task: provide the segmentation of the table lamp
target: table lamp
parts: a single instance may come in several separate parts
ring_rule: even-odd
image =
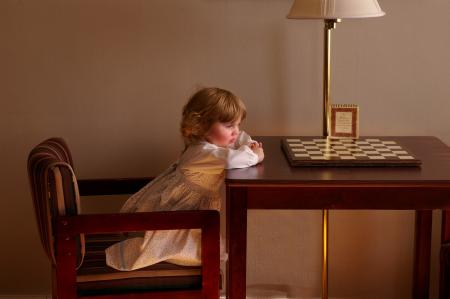
[[[328,138],[330,131],[330,107],[331,103],[330,92],[331,68],[330,69],[331,37],[331,30],[335,28],[337,23],[346,18],[363,18],[383,16],[385,14],[380,7],[377,0],[295,0],[287,17],[290,19],[323,19],[325,24],[324,29],[323,76],[323,136]],[[322,229],[323,235],[323,255],[322,278],[322,299],[328,298],[328,210],[324,210],[322,220],[323,225]]]

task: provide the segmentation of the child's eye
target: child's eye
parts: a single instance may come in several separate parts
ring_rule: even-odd
[[[230,123],[226,123],[223,125],[227,128],[231,128],[229,129],[234,128],[239,128],[240,124]]]

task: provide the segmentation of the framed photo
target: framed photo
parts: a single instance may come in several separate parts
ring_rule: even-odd
[[[329,129],[330,138],[350,138],[357,139],[359,136],[359,107],[354,104],[332,104],[330,107],[330,131]]]

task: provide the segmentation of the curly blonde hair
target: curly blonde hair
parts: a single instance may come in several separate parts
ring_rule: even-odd
[[[182,135],[186,146],[199,141],[204,140],[206,134],[211,127],[215,122],[232,122],[239,119],[243,120],[246,116],[246,108],[244,104],[239,98],[229,91],[218,88],[203,88],[193,94],[183,108],[182,115],[182,119],[180,129]]]

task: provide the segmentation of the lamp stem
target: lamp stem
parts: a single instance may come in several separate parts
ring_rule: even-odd
[[[331,68],[331,30],[335,28],[337,23],[341,21],[340,19],[325,19],[324,36],[324,47],[323,80],[323,136],[328,138],[331,129],[330,122],[330,110],[331,100],[330,96]],[[322,299],[328,299],[328,239],[329,217],[328,210],[323,210],[322,221],[322,239],[323,243],[322,250]]]
[[[336,28],[336,23],[340,22],[340,19],[325,19],[324,36],[324,48],[323,79],[323,136],[328,138],[330,130],[330,111],[331,99],[330,95],[331,69],[331,30]]]

